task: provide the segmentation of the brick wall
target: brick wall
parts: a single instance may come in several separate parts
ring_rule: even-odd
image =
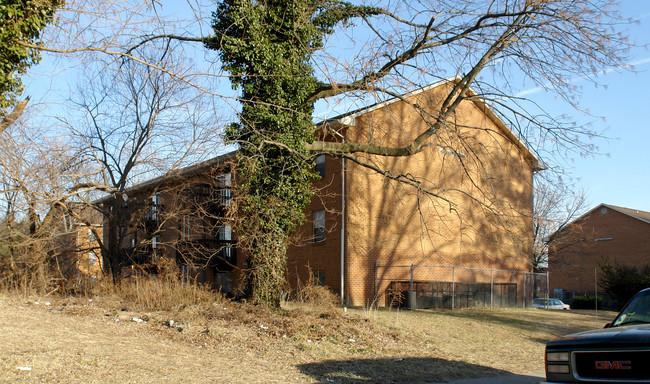
[[[340,291],[340,260],[341,238],[341,188],[342,184],[341,173],[341,159],[326,156],[325,165],[325,176],[313,183],[315,195],[310,204],[305,210],[306,222],[299,229],[288,251],[287,275],[290,286],[294,289],[300,284],[307,284],[315,272],[323,273],[325,278],[325,285],[336,291]],[[313,212],[325,210],[325,241],[321,243],[313,243]]]

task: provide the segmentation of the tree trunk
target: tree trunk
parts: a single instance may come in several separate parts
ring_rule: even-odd
[[[273,308],[280,308],[282,294],[285,284],[286,256],[286,236],[279,233],[274,233],[267,236],[263,236],[252,251],[251,259],[253,267],[251,279],[253,289],[252,294],[252,302],[256,305],[267,306]]]
[[[121,279],[121,271],[122,263],[120,251],[121,234],[120,233],[120,223],[124,214],[124,201],[121,195],[117,194],[110,204],[108,217],[107,221],[106,246],[101,249],[103,260],[103,268],[105,272],[110,274],[115,285],[119,283]]]

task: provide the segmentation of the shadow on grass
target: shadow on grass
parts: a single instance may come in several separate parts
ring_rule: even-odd
[[[432,358],[396,358],[392,359],[370,359],[334,360],[304,364],[298,366],[302,373],[312,377],[319,383],[347,383],[351,384],[360,383],[426,383],[446,381],[462,378],[493,376],[509,374],[509,372],[487,367],[463,362]]]
[[[500,326],[505,326],[529,332],[537,331],[542,329],[557,337],[593,329],[600,326],[586,328],[582,325],[574,324],[570,321],[566,321],[560,318],[549,321],[545,321],[537,315],[547,315],[553,318],[554,311],[540,309],[538,314],[534,311],[531,312],[531,317],[527,319],[521,317],[520,312],[513,315],[506,313],[486,310],[482,311],[469,311],[459,310],[446,312],[444,316],[473,320],[479,320]],[[616,312],[602,312],[597,315],[592,311],[585,311],[575,310],[570,312],[573,315],[588,316],[602,321],[602,326],[611,321],[616,316]],[[532,339],[545,344],[549,340],[543,339]],[[557,314],[568,314],[565,312],[557,312]]]

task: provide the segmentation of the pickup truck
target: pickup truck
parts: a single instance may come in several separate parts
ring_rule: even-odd
[[[550,341],[546,345],[545,359],[546,373],[546,384],[567,383],[650,383],[650,288],[641,291],[634,296],[612,322],[607,324],[604,329],[585,332],[569,335]]]

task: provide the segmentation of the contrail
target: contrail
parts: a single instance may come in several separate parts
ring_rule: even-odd
[[[607,68],[602,74],[606,74],[628,67],[633,67],[642,65],[650,62],[650,56],[645,58],[636,60],[619,66]],[[515,97],[524,97],[536,93],[543,91],[545,87],[540,86],[522,91],[516,94]],[[584,80],[584,78],[579,76],[569,80],[569,84],[577,81]]]

